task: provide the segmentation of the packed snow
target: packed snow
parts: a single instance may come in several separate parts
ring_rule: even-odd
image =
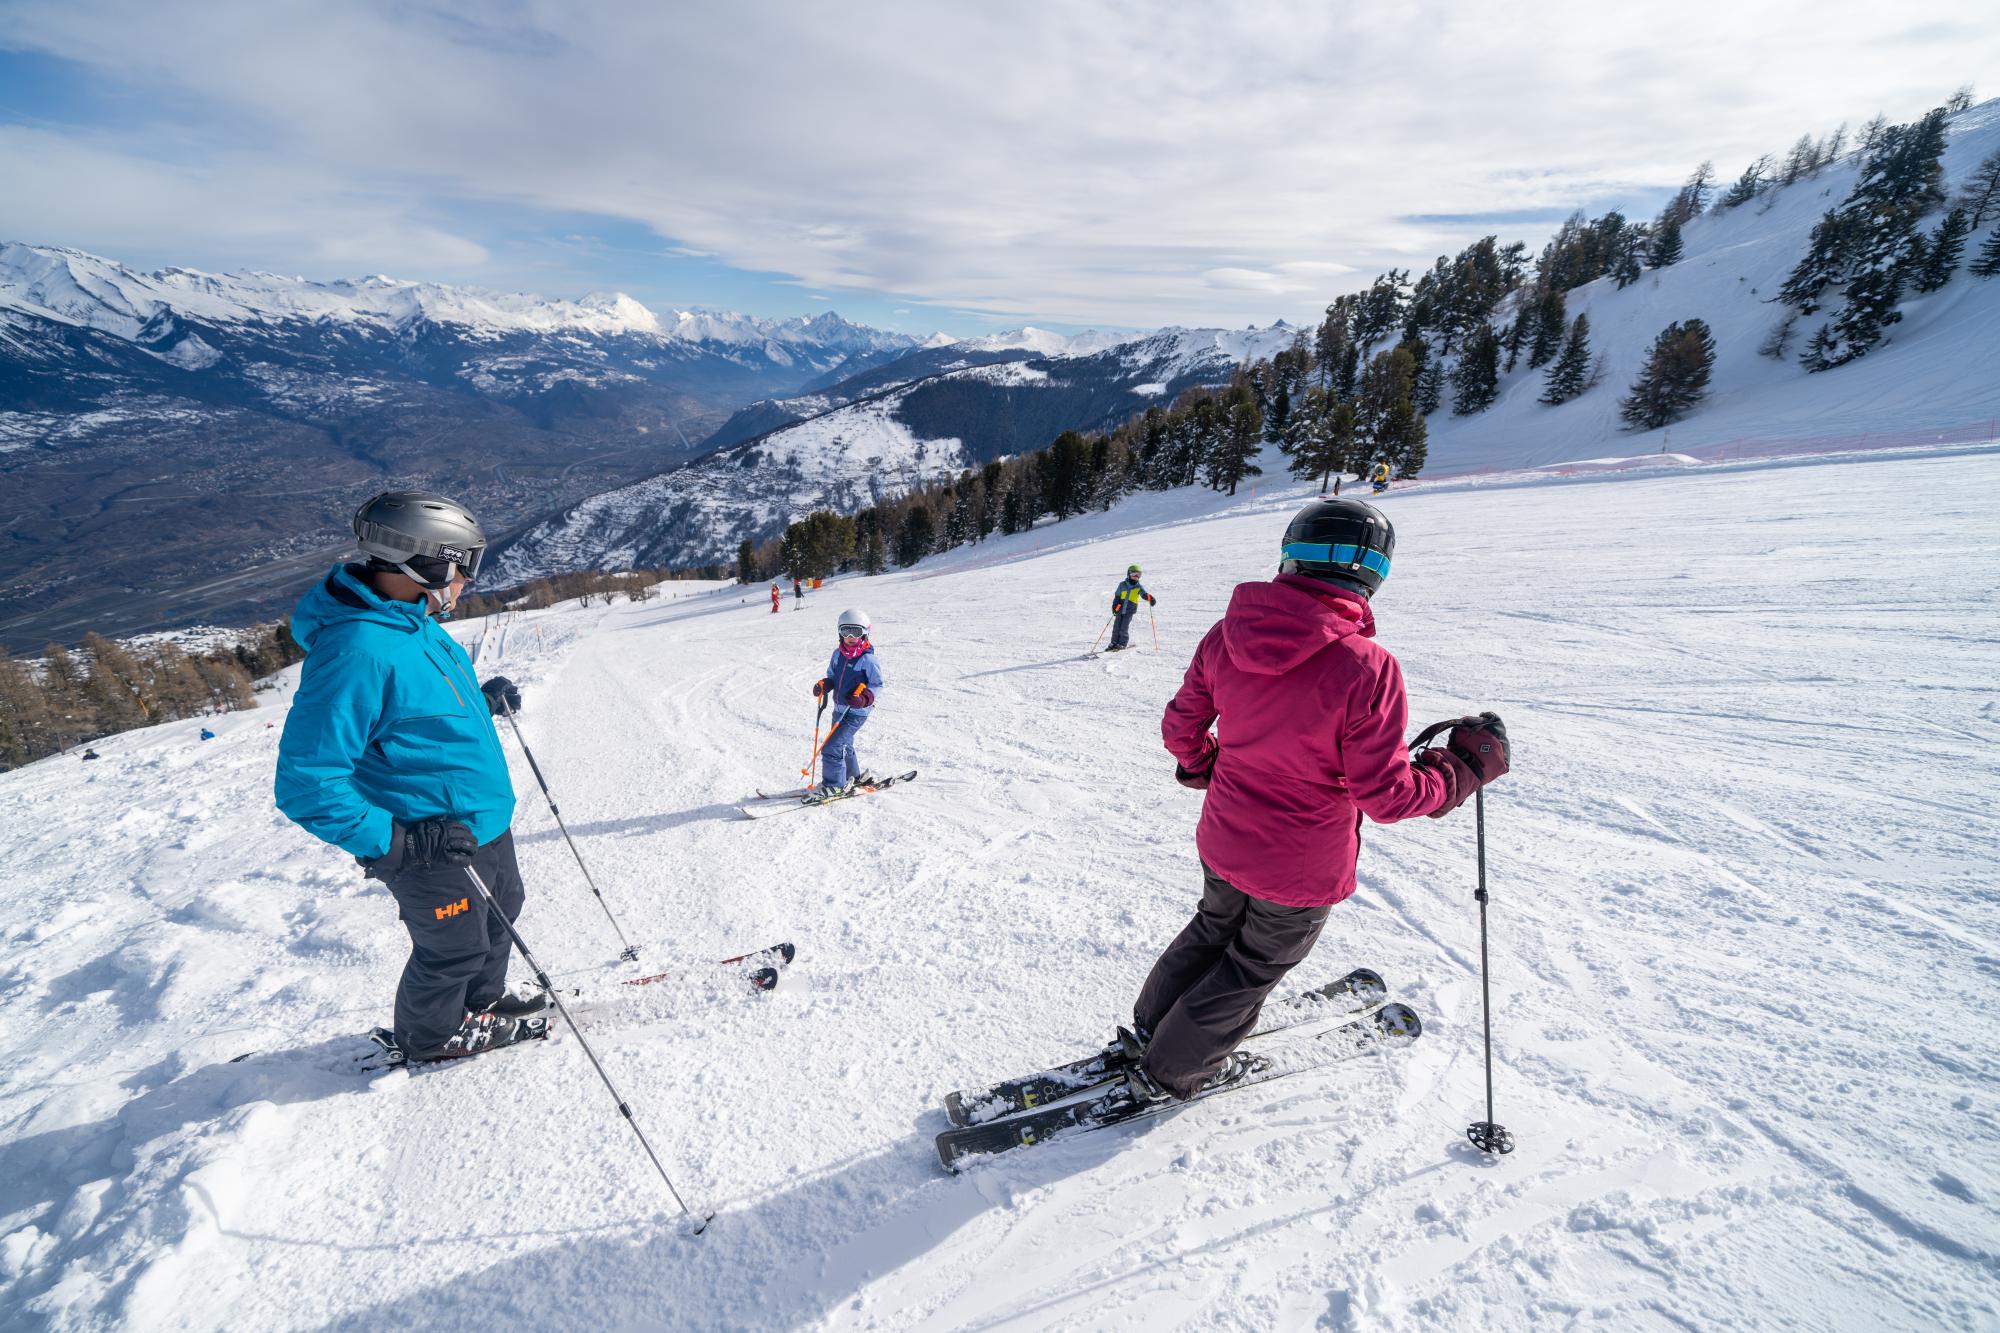
[[[1975,1328],[2000,1324],[2000,1034],[1995,1028],[2000,690],[1995,681],[2000,446],[1403,488],[1382,501],[1399,528],[1395,572],[1377,602],[1381,639],[1405,665],[1415,725],[1489,706],[1509,721],[1516,767],[1487,800],[1497,1112],[1519,1149],[1484,1161],[1462,1139],[1484,1110],[1471,812],[1366,830],[1360,884],[1292,980],[1302,987],[1371,965],[1428,1024],[1417,1046],[944,1175],[931,1152],[944,1093],[1076,1055],[1101,1043],[1198,897],[1197,796],[1174,785],[1159,710],[1237,581],[1268,577],[1298,487],[1159,494],[872,579],[844,578],[775,616],[757,587],[524,614],[461,626],[482,670],[523,682],[523,731],[605,896],[643,943],[641,969],[687,976],[615,999],[616,947],[511,737],[530,946],[585,997],[577,1018],[684,1190],[719,1213],[704,1237],[688,1237],[572,1036],[420,1075],[332,1072],[357,1033],[385,1020],[406,947],[389,894],[277,814],[269,797],[285,690],[258,711],[134,732],[0,776],[0,998],[0,1326],[62,1328],[1075,1328]],[[735,803],[798,778],[837,609],[868,609],[888,685],[858,747],[868,765],[922,776],[880,796],[752,823]],[[1159,652],[1083,658],[1128,561],[1157,595]],[[787,939],[800,947],[777,992],[761,996],[703,961]]]

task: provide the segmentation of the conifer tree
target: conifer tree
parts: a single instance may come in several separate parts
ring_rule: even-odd
[[[1671,212],[1662,218],[1653,235],[1647,258],[1648,265],[1655,269],[1667,267],[1679,261],[1683,252],[1680,219]]]
[[[1547,405],[1559,405],[1580,396],[1586,389],[1590,373],[1589,322],[1586,314],[1580,313],[1572,322],[1561,353],[1551,367],[1545,381],[1545,389],[1539,401]]]
[[[2000,276],[2000,227],[1996,227],[1983,244],[1978,254],[1968,268],[1968,272],[1977,277],[1986,278]]]
[[[1453,413],[1460,416],[1472,415],[1489,408],[1498,394],[1500,342],[1490,323],[1481,322],[1467,337],[1460,360],[1452,376],[1454,391]]]
[[[905,567],[913,566],[931,552],[935,534],[934,519],[928,506],[922,503],[912,504],[905,515],[903,524],[898,536],[896,555],[897,563]]]
[[[1420,415],[1427,416],[1437,411],[1441,403],[1443,383],[1445,377],[1441,359],[1431,359],[1419,374],[1416,389],[1416,408]]]
[[[1750,164],[1731,187],[1718,199],[1717,210],[1722,211],[1736,208],[1755,199],[1766,187],[1768,174],[1771,168],[1771,158],[1766,154]]]
[[[1281,443],[1287,438],[1287,426],[1292,414],[1291,394],[1288,388],[1281,382],[1271,403],[1264,434],[1264,438],[1272,442]]]
[[[1927,245],[1927,254],[1914,280],[1915,289],[1920,293],[1930,293],[1939,290],[1949,283],[1962,256],[1965,240],[1971,229],[1970,218],[1963,207],[1955,207],[1948,212]]]
[[[1974,92],[1971,84],[1964,84],[1958,88],[1944,106],[1943,110],[1948,114],[1953,115],[1969,110],[1973,104]]]
[[[1566,298],[1561,291],[1550,289],[1542,292],[1535,305],[1535,325],[1528,365],[1530,369],[1538,369],[1556,355],[1560,349],[1566,330]]]
[[[1982,161],[1966,180],[1960,196],[1960,205],[1968,211],[1970,228],[1977,231],[1991,214],[2000,215],[2000,150],[1996,150]]]
[[[1504,366],[1504,373],[1511,374],[1515,368],[1526,341],[1525,332],[1528,320],[1527,307],[1518,308],[1516,317],[1508,326],[1501,339],[1506,355]]]
[[[1780,299],[1808,315],[1820,309],[1818,299],[1825,288],[1843,279],[1848,268],[1849,230],[1846,215],[1829,209],[1811,231],[1808,251],[1780,288]]]
[[[1214,442],[1207,459],[1206,480],[1209,487],[1234,495],[1242,479],[1262,475],[1262,470],[1252,461],[1260,450],[1262,437],[1261,422],[1254,400],[1246,389],[1240,393],[1232,389],[1221,417],[1219,438]]]
[[[1810,373],[1817,373],[1831,368],[1836,363],[1837,343],[1830,324],[1823,323],[1808,342],[1807,346],[1800,358],[1801,365]]]
[[[748,584],[758,581],[759,577],[755,560],[753,543],[746,537],[740,541],[737,553],[737,578],[739,583]]]
[[[1715,342],[1704,320],[1692,319],[1670,325],[1659,335],[1637,381],[1621,406],[1621,416],[1630,426],[1643,429],[1659,428],[1681,418],[1705,396],[1715,356]]]
[[[1362,375],[1356,410],[1356,439],[1374,456],[1388,460],[1397,468],[1405,467],[1413,457],[1418,468],[1422,465],[1427,429],[1423,417],[1416,412],[1414,398],[1416,363],[1407,345],[1402,345],[1377,355]],[[1414,476],[1413,470],[1398,475]]]

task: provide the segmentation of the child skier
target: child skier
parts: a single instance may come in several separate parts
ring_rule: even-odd
[[[779,613],[781,601],[781,589],[777,583],[773,582],[770,589],[771,603],[771,610],[773,614]]]
[[[1136,1058],[1127,1085],[1140,1100],[1180,1099],[1240,1076],[1247,1064],[1233,1049],[1254,1026],[1265,995],[1313,948],[1332,906],[1355,891],[1361,814],[1383,823],[1450,812],[1509,768],[1505,727],[1493,712],[1459,719],[1446,744],[1407,759],[1403,739],[1407,718],[1405,688],[1397,660],[1376,642],[1370,599],[1388,573],[1395,534],[1380,510],[1358,500],[1319,499],[1299,511],[1285,531],[1278,577],[1237,586],[1225,617],[1206,634],[1162,720],[1162,733],[1182,785],[1206,792],[1196,839],[1206,886],[1196,914],[1156,962],[1134,1006],[1135,1032],[1120,1036]]]
[[[815,794],[822,800],[874,781],[860,766],[854,747],[854,736],[869,718],[875,698],[874,692],[883,688],[883,678],[869,639],[871,623],[865,612],[852,607],[839,615],[839,641],[830,659],[827,675],[813,685],[814,697],[827,699],[835,706],[834,729],[821,751],[822,780]]]
[[[1156,600],[1140,583],[1141,567],[1134,564],[1128,567],[1125,579],[1116,587],[1112,609],[1113,623],[1112,638],[1107,651],[1119,651],[1129,647],[1129,631],[1141,599],[1150,605],[1157,605]]]

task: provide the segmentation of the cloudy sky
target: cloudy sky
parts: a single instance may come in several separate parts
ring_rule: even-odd
[[[0,238],[73,245],[145,267],[263,268],[320,278],[379,273],[564,295],[618,288],[658,308],[698,305],[781,315],[830,309],[879,326],[970,334],[1029,322],[1056,327],[1263,323],[1314,317],[1329,299],[1392,265],[1416,267],[1487,232],[1539,244],[1571,208],[1649,213],[1705,157],[1728,179],[1759,154],[1879,113],[1908,120],[1970,82],[1979,96],[2000,94],[2000,10],[1990,5],[1777,0],[1665,6],[1417,0],[1391,5],[1103,3],[583,3],[579,0],[211,0],[195,5],[74,0],[0,0]]]

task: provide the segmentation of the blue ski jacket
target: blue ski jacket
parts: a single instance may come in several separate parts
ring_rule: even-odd
[[[850,662],[837,647],[833,651],[826,676],[830,687],[829,696],[833,705],[865,718],[872,709],[851,704],[851,696],[856,688],[865,683],[872,691],[881,691],[884,682],[872,645]]]
[[[324,581],[302,597],[293,614],[290,633],[307,653],[297,691],[280,740],[274,792],[279,810],[312,834],[358,857],[373,858],[388,850],[392,822],[408,823],[444,814],[464,823],[483,846],[509,828],[514,807],[513,789],[494,721],[466,653],[427,612],[426,604],[384,600],[366,583],[361,566],[335,566]]]

